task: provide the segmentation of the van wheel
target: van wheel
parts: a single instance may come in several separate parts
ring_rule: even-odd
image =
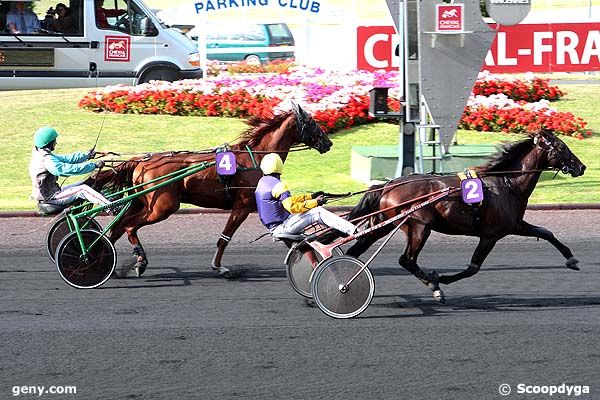
[[[252,54],[247,56],[246,56],[245,60],[246,64],[251,65],[257,65],[255,66],[261,65],[261,61],[259,56],[257,55]]]
[[[166,68],[158,68],[156,69],[152,69],[144,73],[142,77],[140,78],[139,83],[146,83],[152,80],[156,80],[172,82],[179,79],[178,72],[172,69]]]

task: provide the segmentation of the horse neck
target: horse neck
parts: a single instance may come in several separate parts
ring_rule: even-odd
[[[263,136],[258,144],[254,146],[252,150],[260,152],[262,158],[263,152],[277,152],[285,163],[288,153],[288,152],[292,145],[296,143],[295,125],[292,118],[288,118],[276,129],[272,132]]]
[[[520,161],[518,166],[523,173],[516,176],[513,181],[520,190],[520,192],[524,195],[526,200],[531,195],[540,178],[542,171],[548,167],[548,162],[547,155],[536,146],[534,146],[531,151],[527,153],[525,157]],[[534,172],[527,172],[529,171],[536,171]]]

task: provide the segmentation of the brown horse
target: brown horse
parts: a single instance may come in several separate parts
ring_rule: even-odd
[[[302,143],[324,154],[331,148],[332,143],[313,118],[298,106],[294,105],[292,111],[270,118],[252,118],[246,122],[251,126],[229,148],[236,154],[238,172],[231,178],[226,187],[217,174],[214,166],[137,198],[124,216],[110,231],[110,240],[114,243],[126,232],[130,243],[134,246],[133,253],[136,258],[135,268],[139,276],[145,270],[148,261],[137,234],[141,227],[162,221],[179,209],[181,203],[193,204],[200,207],[232,210],[223,232],[217,242],[217,248],[212,261],[212,268],[227,278],[231,272],[220,264],[225,248],[238,228],[252,211],[256,210],[254,188],[263,174],[258,167],[262,158],[266,153],[277,152],[285,163],[288,152],[293,145]],[[152,154],[151,156],[135,158],[118,165],[112,170],[103,171],[93,178],[93,186],[99,189],[103,187],[122,188],[140,184],[200,162],[215,160],[215,153],[172,152]],[[138,189],[139,191],[157,184],[153,183]]]
[[[575,177],[583,175],[586,167],[569,149],[565,143],[546,130],[531,135],[528,139],[504,146],[501,152],[483,166],[476,168],[484,187],[484,200],[480,206],[469,206],[462,201],[460,192],[449,196],[440,201],[415,212],[401,228],[407,237],[406,247],[399,260],[399,264],[418,278],[434,292],[434,297],[440,301],[444,301],[444,294],[438,284],[449,284],[476,274],[498,240],[508,235],[515,235],[542,238],[556,247],[566,259],[566,266],[571,269],[578,270],[578,262],[569,248],[560,242],[549,230],[529,224],[523,218],[529,197],[533,191],[543,170],[551,168]],[[411,204],[395,208],[394,206],[418,197],[446,188],[461,188],[458,176],[411,175],[388,182],[384,185],[374,186],[361,200],[350,215],[350,219],[367,215],[378,210],[390,209],[378,216],[379,221],[390,218],[408,208]],[[461,272],[451,275],[438,275],[436,271],[426,273],[417,265],[417,259],[432,230],[450,235],[463,235],[479,237],[479,242],[467,268]],[[370,246],[393,229],[392,224],[384,229],[378,230],[362,237],[348,250],[348,254],[357,257],[364,253]]]

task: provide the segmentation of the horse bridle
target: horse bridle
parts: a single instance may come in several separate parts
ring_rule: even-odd
[[[313,148],[321,142],[322,142],[324,134],[322,129],[319,127],[314,119],[307,115],[305,111],[298,105],[292,102],[292,109],[295,115],[296,119],[298,138],[299,141]]]
[[[541,141],[548,147],[544,148],[539,146],[546,151],[548,155],[548,160],[557,159],[561,162],[562,166],[561,168],[556,168],[556,170],[559,170],[565,174],[570,173],[572,169],[568,164],[572,161],[564,157],[562,153],[557,150],[554,142],[554,138],[550,140],[544,137],[538,137],[536,143],[537,145]]]

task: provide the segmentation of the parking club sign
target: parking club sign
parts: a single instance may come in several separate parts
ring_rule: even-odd
[[[458,3],[454,3],[452,4],[436,4],[436,24],[435,28],[436,32],[460,32],[464,31],[464,4]]]

